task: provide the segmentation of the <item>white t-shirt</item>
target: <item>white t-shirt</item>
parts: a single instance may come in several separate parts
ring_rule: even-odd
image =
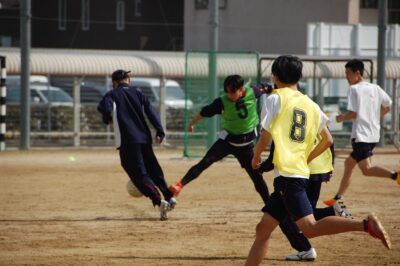
[[[261,110],[261,125],[263,129],[269,132],[270,130],[270,125],[273,119],[279,114],[280,110],[280,98],[278,94],[272,94],[270,95],[269,95],[264,103],[264,105]],[[318,132],[320,133],[323,129],[324,127],[328,125],[329,121],[329,119],[320,109],[320,124]],[[277,168],[274,168],[274,176],[276,177],[281,176],[299,178],[308,178],[308,176],[295,175],[291,175],[286,173],[280,173]]]
[[[357,117],[353,121],[351,137],[352,139],[354,138],[356,142],[375,143],[379,142],[380,136],[380,117],[381,107],[388,107],[392,105],[392,101],[387,93],[377,85],[363,81],[349,87],[348,94],[348,105],[347,107],[348,111],[352,111],[357,113]]]
[[[113,111],[112,116],[113,124],[115,139],[115,144],[116,148],[120,148],[121,144],[121,136],[119,128],[119,125],[117,117],[117,107],[114,101],[113,103]]]

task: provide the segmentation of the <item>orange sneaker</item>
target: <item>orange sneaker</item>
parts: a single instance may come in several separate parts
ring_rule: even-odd
[[[334,198],[333,198],[323,201],[324,204],[328,206],[333,206],[335,204],[337,200]]]
[[[391,247],[391,243],[388,235],[378,219],[375,214],[372,213],[368,215],[368,232],[372,237],[380,239],[385,247],[388,249],[392,248]]]
[[[397,179],[396,180],[399,185],[400,185],[400,170],[398,170],[397,173]]]
[[[169,191],[176,197],[178,196],[182,189],[182,186],[179,186],[178,184],[176,185],[170,185],[169,187]]]

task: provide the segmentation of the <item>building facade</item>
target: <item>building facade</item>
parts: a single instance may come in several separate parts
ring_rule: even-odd
[[[112,0],[106,1],[84,0],[31,0],[32,12],[32,47],[51,48],[117,49],[127,50],[172,51],[209,50],[209,4],[210,0]],[[378,0],[219,0],[219,50],[230,51],[246,50],[277,54],[286,53],[307,54],[307,24],[321,22],[326,23],[378,25]],[[0,46],[19,46],[20,17],[19,0],[0,0]],[[400,24],[400,0],[388,0],[388,24]]]
[[[154,0],[114,0],[106,1],[84,0],[31,0],[32,27],[32,47],[51,48],[115,49],[130,50],[150,50],[171,51],[183,49],[183,0],[170,0],[166,1]],[[19,46],[19,7],[18,3],[11,4],[9,0],[7,5],[0,8],[0,36],[1,46]]]
[[[281,53],[307,54],[307,24],[316,22],[350,24],[378,24],[378,0],[254,0],[250,1],[244,0],[220,0],[219,17],[219,49],[227,51],[242,50],[254,50],[262,53],[283,54]],[[184,39],[184,50],[206,50],[209,46],[209,11],[207,5],[210,0],[190,0],[185,2]],[[400,23],[400,0],[388,0],[388,15],[390,24]]]

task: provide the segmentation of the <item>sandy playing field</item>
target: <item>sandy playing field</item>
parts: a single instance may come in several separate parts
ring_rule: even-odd
[[[124,187],[128,179],[120,166],[118,153],[112,149],[93,149],[83,150],[67,149],[62,151],[58,150],[8,151],[0,154],[0,265],[34,264],[47,265],[110,265],[243,265],[255,236],[255,227],[262,215],[260,211],[263,205],[250,180],[235,159],[230,158],[215,164],[185,188],[179,197],[179,205],[170,215],[169,221],[158,221],[159,214],[146,198],[135,199],[129,196]],[[392,239],[392,250],[386,250],[380,242],[361,232],[343,234],[312,239],[313,244],[317,250],[318,258],[314,265],[400,265],[400,187],[391,180],[362,176],[357,168],[352,185],[344,201],[355,217],[364,218],[368,212],[376,212]],[[169,183],[177,181],[197,160],[181,159],[181,151],[157,149],[156,152]],[[263,265],[295,265],[283,259],[293,251],[280,231],[276,230],[273,234],[270,251]],[[323,186],[321,199],[325,199],[336,191],[343,170],[344,152],[336,160],[335,176],[331,182]],[[390,167],[400,167],[400,153],[384,154],[378,150],[372,161]],[[264,177],[272,191],[272,175],[267,173]]]

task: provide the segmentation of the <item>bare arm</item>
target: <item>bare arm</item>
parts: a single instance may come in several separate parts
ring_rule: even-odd
[[[386,113],[390,112],[390,106],[385,106],[387,107],[383,106],[381,108],[380,116],[383,117]]]
[[[252,161],[252,168],[255,169],[259,168],[261,161],[261,155],[269,143],[270,141],[271,136],[269,132],[263,129],[262,129],[260,137],[256,145]]]
[[[341,122],[349,120],[352,120],[356,118],[357,117],[357,113],[352,111],[347,112],[349,113],[343,114],[339,113],[336,117],[336,122],[340,123]]]
[[[322,138],[318,145],[313,149],[309,156],[307,160],[307,163],[309,163],[314,159],[317,157],[333,144],[333,139],[327,127],[323,127],[325,128],[320,132]]]
[[[197,122],[203,119],[203,116],[199,113],[194,117],[193,118],[188,125],[188,130],[189,132],[193,132],[194,126]]]

